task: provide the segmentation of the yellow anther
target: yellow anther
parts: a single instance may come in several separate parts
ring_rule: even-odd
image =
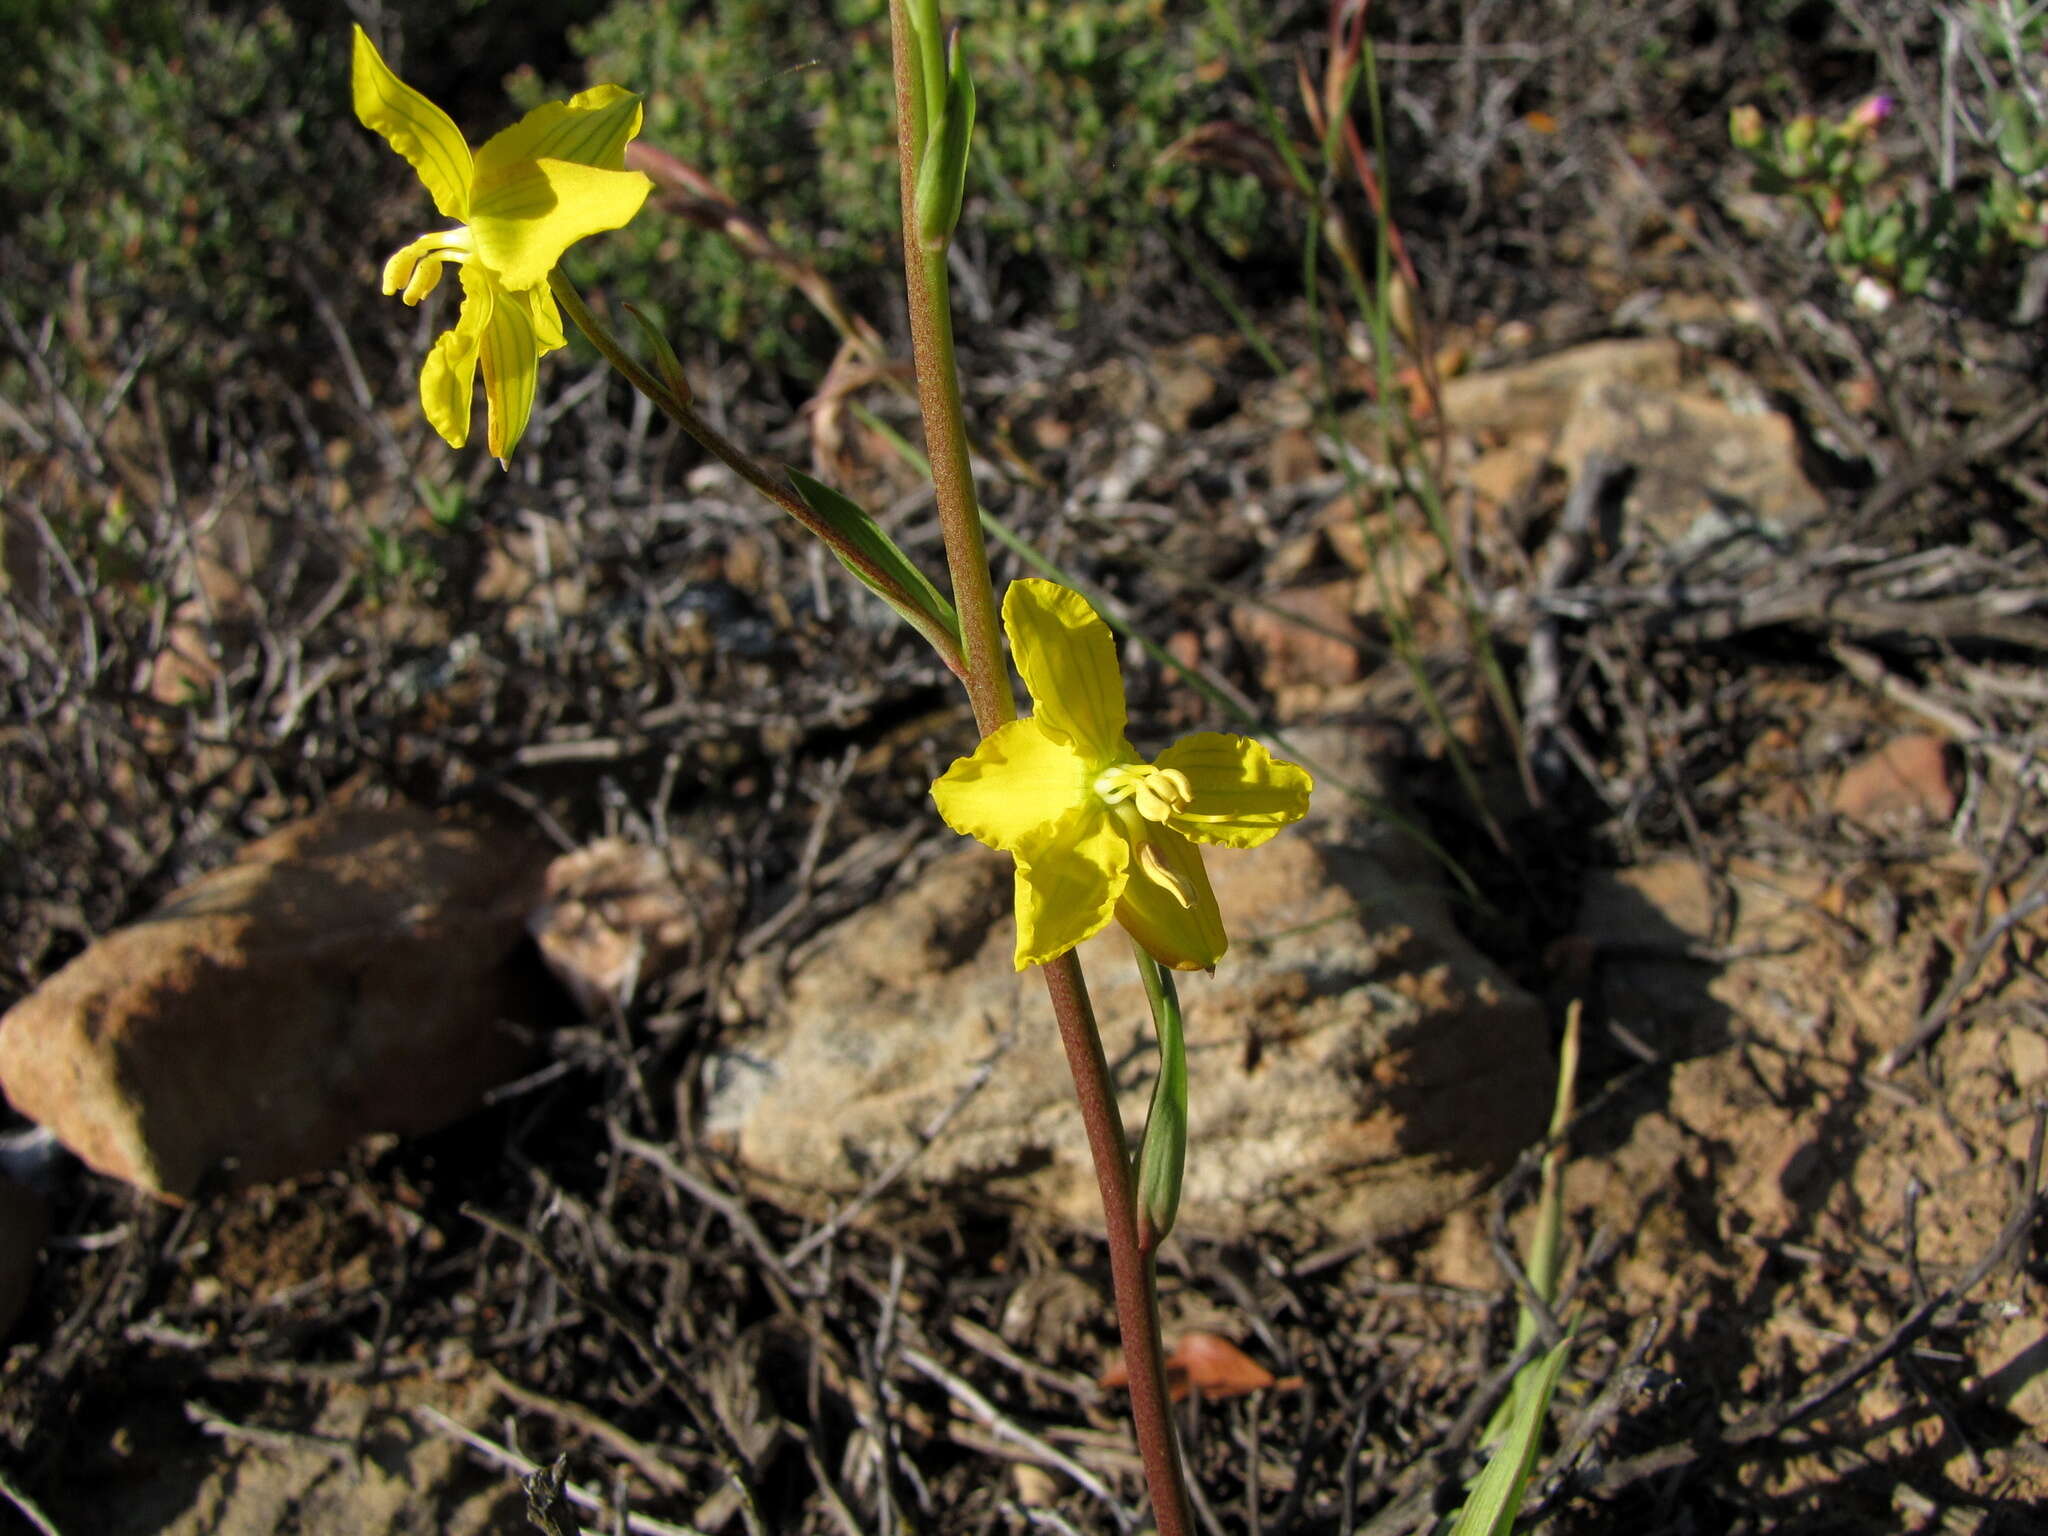
[[[1189,804],[1193,797],[1192,787],[1185,775],[1176,770],[1150,768],[1135,789],[1135,804],[1141,815],[1147,819],[1162,824]]]
[[[1194,904],[1194,892],[1186,880],[1167,866],[1152,843],[1142,840],[1138,843],[1139,867],[1146,876],[1163,887],[1184,910],[1191,910]]]
[[[1115,806],[1129,799],[1142,817],[1156,823],[1163,823],[1186,807],[1193,799],[1192,785],[1183,773],[1142,763],[1119,764],[1103,772],[1095,779],[1094,790],[1105,804]]]

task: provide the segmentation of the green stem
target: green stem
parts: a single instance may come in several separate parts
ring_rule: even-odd
[[[891,574],[833,525],[813,511],[791,486],[772,474],[702,417],[691,402],[666,386],[634,358],[587,307],[571,283],[557,268],[549,276],[550,288],[566,317],[588,338],[609,364],[696,442],[821,541],[875,590],[882,592],[931,645],[951,672],[965,680],[969,677],[966,660],[955,638],[938,625],[919,621],[916,595],[904,591]]]

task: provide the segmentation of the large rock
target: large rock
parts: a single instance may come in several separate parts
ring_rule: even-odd
[[[1772,567],[1782,545],[1827,512],[1827,501],[1805,473],[1797,428],[1746,377],[1724,365],[1695,369],[1677,342],[1663,338],[1600,341],[1573,347],[1536,361],[1444,382],[1442,414],[1454,428],[1466,434],[1509,433],[1516,457],[1539,452],[1577,482],[1595,455],[1635,471],[1627,497],[1632,519],[1678,557],[1694,580]],[[1502,464],[1510,478],[1523,483],[1533,468]]]
[[[190,1196],[212,1169],[247,1184],[323,1166],[368,1132],[420,1133],[455,1120],[527,1061],[533,1033],[517,1026],[548,986],[524,938],[523,919],[536,900],[546,852],[520,837],[443,824],[415,808],[328,811],[248,846],[232,863],[186,886],[147,917],[101,939],[0,1020],[0,1087],[18,1110],[45,1125],[91,1166],[171,1200]]]
[[[722,862],[693,842],[677,836],[658,848],[620,838],[605,838],[554,859],[546,871],[544,898],[526,920],[543,958],[586,1013],[599,1018],[627,1005],[644,983],[661,982],[677,993],[700,989],[711,962],[729,944],[740,907],[739,893]]]
[[[1220,1239],[1278,1231],[1306,1239],[1384,1237],[1425,1225],[1498,1174],[1545,1127],[1554,1072],[1541,1010],[1453,930],[1437,892],[1443,875],[1388,834],[1364,824],[1325,775],[1311,820],[1254,852],[1216,851],[1208,864],[1234,943],[1214,978],[1182,977],[1191,1077],[1191,1141],[1180,1228]],[[850,1196],[907,1157],[998,1051],[990,1079],[892,1185],[893,1215],[913,1215],[937,1191],[993,1203],[1024,1202],[1078,1227],[1100,1226],[1099,1196],[1041,977],[1013,971],[1009,860],[970,846],[944,856],[909,887],[841,925],[802,961],[778,998],[764,985],[752,1002],[766,1024],[716,1060],[707,1120],[755,1178],[781,1198],[822,1208]],[[1149,1015],[1122,932],[1114,929],[1082,950],[1127,1126],[1141,1126],[1155,1067]]]
[[[1572,414],[1576,400],[1586,388],[1612,383],[1637,391],[1667,393],[1680,387],[1684,364],[1684,350],[1674,341],[1663,338],[1603,340],[1579,345],[1530,362],[1444,380],[1441,391],[1441,413],[1453,429],[1463,432],[1556,433]]]

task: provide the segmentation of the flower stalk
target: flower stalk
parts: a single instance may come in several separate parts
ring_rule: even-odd
[[[984,541],[956,367],[945,240],[927,240],[918,195],[935,95],[944,102],[943,55],[936,38],[936,8],[931,0],[890,0],[897,110],[906,283],[918,393],[937,510],[962,632],[966,685],[979,731],[985,736],[1016,716]],[[924,26],[914,28],[910,6],[917,5]]]
[[[973,480],[955,357],[944,239],[930,239],[918,193],[932,182],[921,176],[932,133],[933,103],[958,100],[951,77],[964,71],[956,48],[948,66],[938,62],[935,0],[890,0],[907,296],[918,390],[940,523],[963,640],[965,681],[980,734],[985,740],[1017,718]],[[1071,1073],[1103,1205],[1112,1282],[1128,1373],[1132,1417],[1159,1536],[1191,1536],[1192,1522],[1169,1404],[1150,1262],[1140,1247],[1134,1168],[1080,962],[1070,947],[1041,967]]]
[[[1193,1528],[1176,1434],[1173,1427],[1156,1304],[1153,1263],[1141,1246],[1132,1162],[1092,1006],[1077,956],[1071,950],[1041,968],[1073,1079],[1103,1206],[1113,1292],[1126,1365],[1133,1424],[1151,1498],[1157,1536],[1192,1536]]]

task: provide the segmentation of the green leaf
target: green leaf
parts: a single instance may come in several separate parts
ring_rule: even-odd
[[[677,355],[661,330],[635,305],[629,302],[624,306],[637,325],[655,356],[659,377],[679,405],[687,405],[692,399],[692,393]]]
[[[931,124],[942,111],[946,86],[943,68],[943,39],[937,0],[905,0],[904,11],[910,26],[916,51],[913,85],[926,118],[928,138]]]
[[[1171,1231],[1177,1215],[1185,1163],[1188,1120],[1188,1084],[1183,1022],[1173,978],[1146,951],[1135,951],[1153,1013],[1160,1051],[1160,1066],[1138,1157],[1136,1205],[1144,1240],[1156,1243]]]
[[[975,92],[956,30],[949,47],[948,75],[943,98],[930,123],[915,190],[915,206],[920,237],[927,251],[942,250],[956,228],[962,205],[976,106]]]
[[[792,466],[784,466],[791,483],[812,511],[829,524],[896,588],[877,581],[836,548],[832,551],[851,574],[872,590],[923,635],[949,635],[957,652],[962,643],[960,627],[953,605],[857,503]]]
[[[1504,1439],[1472,1488],[1465,1505],[1451,1528],[1450,1536],[1509,1536],[1521,1506],[1533,1469],[1549,1407],[1570,1348],[1568,1338],[1523,1369],[1511,1389],[1512,1412]]]
[[[1569,1007],[1559,1055],[1558,1074],[1548,1135],[1551,1144],[1542,1161],[1535,1229],[1524,1271],[1534,1291],[1547,1306],[1558,1298],[1564,1255],[1564,1175],[1565,1139],[1574,1111],[1581,1040],[1581,1005],[1575,1000]],[[1479,1437],[1481,1447],[1497,1445],[1506,1438],[1520,1399],[1512,1394],[1496,1412]],[[1526,1302],[1520,1308],[1514,1340],[1514,1352],[1519,1355],[1534,1343],[1542,1327],[1536,1314]],[[1539,1367],[1534,1362],[1519,1374],[1512,1393],[1520,1393],[1523,1380]]]

